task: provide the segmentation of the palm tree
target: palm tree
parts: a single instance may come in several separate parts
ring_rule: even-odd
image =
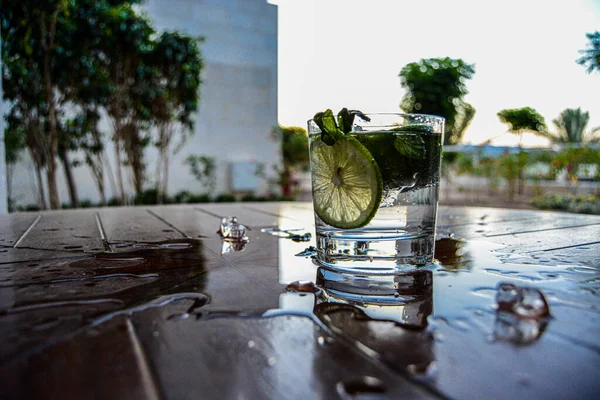
[[[600,127],[595,128],[588,132],[586,132],[586,128],[589,121],[589,113],[584,111],[580,108],[575,109],[564,109],[558,117],[552,121],[557,131],[556,133],[552,133],[548,132],[547,135],[553,142],[562,143],[579,143],[596,141],[600,138],[594,137],[595,133],[600,131]]]
[[[600,31],[597,31],[593,33],[587,33],[586,35],[589,41],[588,46],[586,49],[580,51],[581,57],[577,61],[577,63],[585,67],[586,67],[588,73],[591,73],[595,71],[600,72]]]

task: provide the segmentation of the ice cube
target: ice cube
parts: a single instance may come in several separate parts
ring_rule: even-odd
[[[496,300],[498,304],[498,311],[512,314],[519,318],[526,319],[536,319],[549,317],[550,313],[549,306],[542,292],[538,289],[530,287],[519,286],[509,283],[504,283],[500,282],[497,287]]]
[[[223,217],[221,221],[220,226],[218,233],[220,234],[222,238],[227,239],[240,240],[244,240],[245,236],[246,228],[244,225],[238,223],[237,217]]]
[[[510,283],[500,282],[497,287],[496,300],[498,305],[494,330],[494,336],[495,340],[509,341],[519,345],[529,344],[537,340],[543,333],[547,325],[550,314],[549,306],[542,292],[538,289],[524,286],[520,286]]]

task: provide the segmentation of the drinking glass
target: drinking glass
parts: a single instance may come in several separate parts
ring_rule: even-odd
[[[420,114],[397,114],[391,113],[365,114],[359,113],[345,130],[339,129],[335,135],[329,135],[322,121],[308,120],[308,127],[311,176],[316,228],[317,251],[316,262],[319,266],[335,272],[357,276],[384,275],[401,275],[432,263],[434,254],[444,121],[442,117]],[[337,124],[343,125],[340,117]]]

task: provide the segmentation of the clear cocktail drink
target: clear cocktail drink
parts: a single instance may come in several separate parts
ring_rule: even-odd
[[[371,275],[394,275],[432,263],[435,241],[435,229],[438,199],[444,119],[439,117],[411,114],[358,114],[346,119],[346,128],[340,116],[336,125],[318,119],[309,121],[309,141],[318,255],[317,260],[320,265],[337,271]]]

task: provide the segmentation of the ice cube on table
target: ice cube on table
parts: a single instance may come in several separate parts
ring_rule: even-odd
[[[510,313],[517,317],[527,319],[533,319],[544,318],[550,316],[550,311],[548,303],[540,290],[535,288],[523,286],[518,286],[511,283],[504,283],[502,282],[497,285],[496,299],[498,306],[498,311]]]
[[[223,217],[221,221],[220,226],[218,233],[225,239],[240,240],[245,240],[246,227],[238,222],[237,217]]]

